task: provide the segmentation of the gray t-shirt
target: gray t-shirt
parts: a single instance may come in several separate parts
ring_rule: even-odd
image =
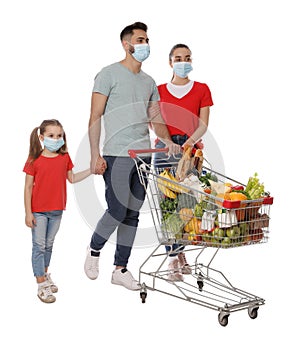
[[[151,77],[142,71],[136,74],[132,72],[120,63],[114,63],[102,69],[95,77],[93,92],[100,93],[108,97],[103,117],[105,138],[104,136],[103,155],[116,156],[128,156],[128,149],[146,149],[150,148],[149,126],[149,121],[147,112],[149,101],[159,101],[159,94],[155,82]]]

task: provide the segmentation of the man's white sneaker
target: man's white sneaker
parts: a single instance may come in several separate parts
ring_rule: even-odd
[[[100,252],[92,249],[88,245],[84,268],[85,273],[89,279],[93,280],[97,279],[97,278],[99,274],[99,258]]]
[[[126,288],[130,290],[139,290],[141,289],[141,285],[134,279],[130,271],[129,271],[125,268],[121,269],[115,269],[112,274],[111,282],[112,284],[124,286]]]
[[[51,287],[47,280],[44,282],[39,284],[38,289],[38,293],[37,295],[42,302],[47,303],[52,303],[56,301],[56,299],[51,290]]]
[[[58,288],[54,283],[51,277],[51,274],[50,273],[46,273],[45,276],[45,277],[49,284],[51,289],[52,293],[56,293],[58,292]]]

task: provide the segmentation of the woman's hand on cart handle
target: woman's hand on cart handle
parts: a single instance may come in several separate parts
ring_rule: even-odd
[[[202,144],[202,139],[201,139],[197,142],[196,140],[196,142],[190,137],[182,146],[182,147],[185,152],[186,148],[191,147],[195,147],[195,148],[203,150],[204,146],[203,142]]]
[[[168,149],[168,154],[169,156],[173,155],[177,155],[181,153],[182,151],[182,147],[179,145],[170,140],[164,140],[165,144]]]

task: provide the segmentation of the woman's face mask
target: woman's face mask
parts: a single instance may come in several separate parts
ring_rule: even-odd
[[[183,78],[187,77],[189,73],[193,70],[193,68],[190,62],[176,62],[174,63],[173,64],[173,70],[175,74],[179,77]]]
[[[49,137],[44,137],[43,144],[44,142],[44,147],[48,149],[51,152],[55,152],[59,150],[65,143],[63,138],[54,139]]]

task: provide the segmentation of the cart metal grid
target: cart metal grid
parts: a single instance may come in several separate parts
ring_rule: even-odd
[[[196,304],[218,311],[218,320],[221,326],[227,326],[229,315],[233,312],[247,309],[250,318],[255,319],[260,306],[266,303],[264,299],[234,286],[221,271],[214,268],[210,265],[220,250],[265,243],[269,240],[270,207],[273,203],[273,198],[268,194],[260,199],[254,200],[233,201],[206,191],[202,185],[194,181],[191,186],[188,181],[179,182],[172,180],[165,176],[159,175],[165,170],[176,173],[177,162],[168,163],[166,167],[160,166],[155,168],[153,164],[148,165],[143,160],[143,156],[159,152],[166,152],[166,149],[148,149],[146,150],[129,150],[129,154],[135,161],[141,182],[145,188],[148,202],[159,244],[146,259],[140,267],[139,274],[139,281],[141,285],[140,296],[144,304],[147,296],[147,290],[154,290]],[[167,260],[170,253],[179,252],[184,245],[184,252],[189,252],[189,258],[194,260],[190,266],[192,270],[190,274],[184,276],[184,280],[176,282],[168,280],[170,271],[167,266]],[[199,177],[204,173],[210,172],[219,184],[231,186],[245,185],[203,165],[201,174],[192,170],[191,177]],[[209,249],[214,252],[206,264],[200,262]],[[167,252],[164,246],[178,244],[178,249]],[[166,189],[174,189],[172,196]]]

